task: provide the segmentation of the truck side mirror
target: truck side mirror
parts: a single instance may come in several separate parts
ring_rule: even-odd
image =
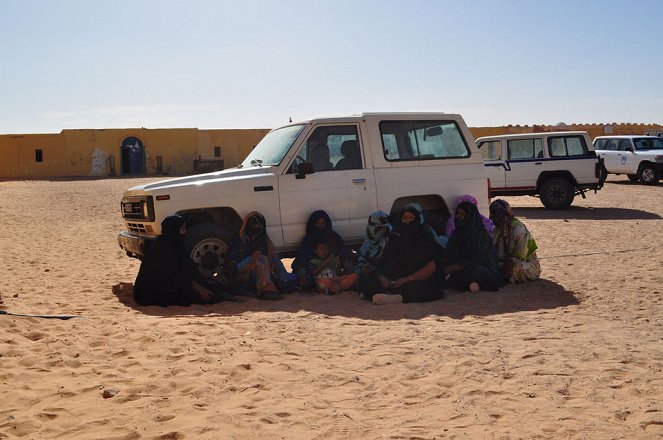
[[[314,167],[312,163],[310,162],[303,162],[299,164],[298,168],[298,172],[296,175],[296,179],[304,179],[306,175],[315,173],[314,172]]]
[[[633,153],[634,151],[634,150],[632,146],[626,146],[625,149],[625,151],[628,151]]]

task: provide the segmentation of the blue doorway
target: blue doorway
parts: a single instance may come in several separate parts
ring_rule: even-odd
[[[143,143],[137,137],[127,137],[122,143],[121,151],[122,163],[122,174],[145,174],[145,156]]]

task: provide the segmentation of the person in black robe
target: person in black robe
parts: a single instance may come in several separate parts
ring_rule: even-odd
[[[361,277],[358,284],[359,289],[365,298],[376,304],[423,302],[436,300],[443,297],[443,287],[436,271],[437,245],[432,234],[426,226],[422,211],[418,204],[413,203],[408,205],[401,213],[399,220],[381,256],[374,272]]]
[[[446,260],[444,272],[448,286],[458,290],[476,292],[480,290],[495,291],[506,284],[504,277],[499,267],[496,252],[490,235],[486,230],[479,212],[477,206],[465,200],[457,206],[455,217],[456,228],[449,239],[445,254]]]
[[[184,237],[186,233],[186,226],[184,218],[178,215],[172,215],[165,218],[161,224],[162,234],[151,244],[142,260],[138,274],[134,284],[133,295],[136,302],[141,306],[156,305],[164,307],[172,305],[188,306],[192,304],[206,304],[218,302],[223,299],[223,293],[212,286],[204,278],[185,250]]]
[[[322,210],[317,210],[310,215],[306,227],[306,233],[300,244],[297,254],[291,265],[293,272],[297,277],[297,283],[303,289],[307,290],[315,288],[315,279],[309,272],[309,264],[312,259],[316,258],[314,248],[316,243],[324,242],[328,243],[330,254],[339,256],[344,273],[351,273],[354,269],[354,255],[345,246],[342,237],[332,229],[332,221],[328,214]]]

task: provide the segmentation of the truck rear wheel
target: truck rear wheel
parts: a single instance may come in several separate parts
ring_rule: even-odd
[[[545,207],[551,209],[564,209],[571,205],[575,196],[573,186],[569,180],[563,177],[551,177],[544,182],[541,186],[540,195],[540,199]]]
[[[647,185],[654,185],[658,183],[659,177],[657,171],[652,164],[644,164],[639,167],[638,174],[639,180],[643,183]]]
[[[199,268],[214,273],[220,271],[222,266],[225,261],[231,238],[231,233],[218,224],[212,223],[200,223],[188,229],[185,239],[185,245],[193,260]]]

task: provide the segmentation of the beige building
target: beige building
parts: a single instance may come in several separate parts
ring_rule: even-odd
[[[64,130],[58,134],[24,134],[0,135],[0,178],[36,178],[70,176],[180,175],[220,169],[236,166],[265,135],[269,129],[235,129],[201,130],[193,128],[185,129],[142,129],[86,129]]]
[[[265,129],[233,129],[201,130],[194,128],[172,129],[67,129],[58,134],[16,134],[0,135],[0,178],[27,178],[147,175],[182,175],[228,168],[238,165],[269,130]],[[663,131],[663,126],[658,124],[558,124],[553,126],[547,125],[487,127],[469,128],[476,139],[482,136],[543,131],[576,130],[588,131],[591,137],[607,134],[642,134],[653,131]]]

